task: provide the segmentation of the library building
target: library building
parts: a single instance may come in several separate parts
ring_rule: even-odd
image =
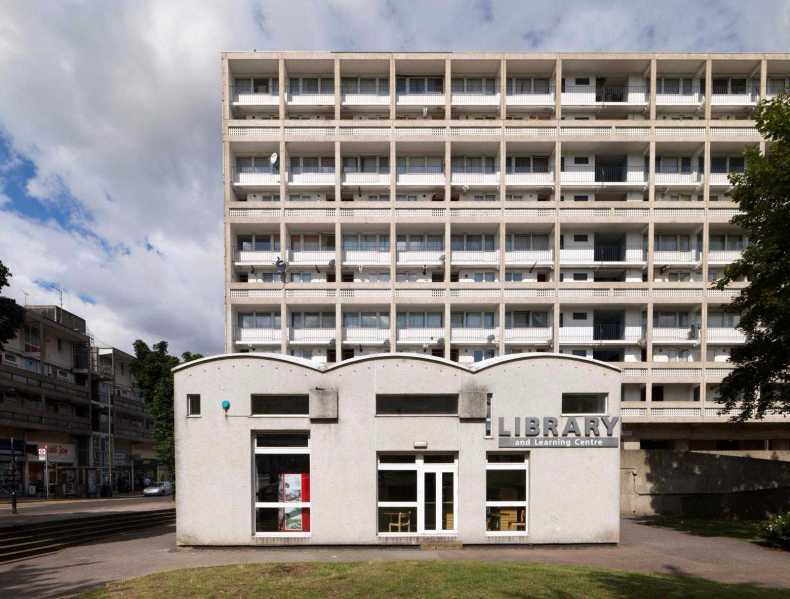
[[[177,540],[180,545],[404,545],[430,543],[475,544],[542,544],[617,543],[619,539],[620,501],[621,371],[614,366],[588,358],[552,353],[512,354],[467,365],[422,354],[394,353],[368,355],[328,365],[281,354],[248,353],[219,355],[183,364],[174,368],[177,492]]]

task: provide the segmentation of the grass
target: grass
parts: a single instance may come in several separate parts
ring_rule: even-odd
[[[647,525],[665,527],[699,536],[710,537],[728,537],[757,542],[762,542],[759,529],[763,521],[755,520],[689,518],[673,516],[651,516],[653,517],[640,518],[639,522]]]
[[[79,596],[83,599],[125,598],[262,597],[269,599],[345,598],[364,599],[478,599],[569,598],[601,599],[637,597],[641,599],[695,598],[744,599],[775,597],[790,597],[790,590],[764,588],[745,584],[725,584],[694,577],[648,574],[583,567],[549,565],[518,562],[416,561],[253,564],[177,570],[109,584],[105,587]]]

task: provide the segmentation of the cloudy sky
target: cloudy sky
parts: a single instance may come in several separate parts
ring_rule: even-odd
[[[534,1],[495,2],[327,0],[206,2],[173,0],[93,2],[0,0],[0,259],[13,271],[11,294],[21,302],[57,304],[61,287],[64,307],[85,317],[96,339],[128,350],[135,338],[170,341],[173,351],[222,352],[223,322],[220,109],[220,50],[546,50],[790,51],[790,0]]]

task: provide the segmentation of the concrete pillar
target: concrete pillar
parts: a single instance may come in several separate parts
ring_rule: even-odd
[[[396,64],[394,58],[390,55],[389,62],[389,87],[390,95],[389,110],[390,120],[395,120],[396,116]],[[394,169],[394,164],[390,166]]]
[[[650,60],[649,73],[649,117],[652,122],[656,119],[656,95],[657,73],[657,61],[655,57]]]
[[[555,63],[555,114],[554,118],[559,122],[561,115],[561,100],[562,78],[563,77],[562,70],[562,59],[557,56]]]
[[[341,117],[340,113],[341,107],[341,75],[340,60],[336,57],[333,62],[334,84],[334,120],[339,121]]]
[[[446,359],[450,359],[451,342],[451,304],[447,300],[444,305],[444,323],[445,335],[444,356]]]
[[[552,351],[559,354],[560,348],[560,329],[559,325],[560,321],[560,309],[561,307],[558,299],[556,299],[553,305],[552,328]]]
[[[288,83],[286,66],[284,58],[280,58],[278,61],[278,78],[279,82],[278,87],[278,97],[279,117],[282,127],[282,122],[286,117],[286,87]]]
[[[705,120],[710,122],[711,116],[712,92],[712,61],[710,57],[708,57],[705,62]],[[706,129],[710,124],[706,123]]]
[[[507,86],[507,60],[503,57],[500,61],[500,79],[499,84],[500,94],[499,119],[504,122],[507,117],[507,104],[506,100]]]
[[[499,334],[498,351],[498,355],[501,356],[505,355],[505,334],[506,312],[506,305],[503,299],[499,304],[498,317],[499,321],[498,326]]]
[[[451,59],[447,58],[444,61],[444,84],[445,106],[445,120],[450,120],[452,113],[452,94],[451,90],[452,78],[452,63]]]
[[[338,297],[335,304],[335,344],[336,358],[338,362],[342,361],[343,337],[342,312],[342,306],[340,302],[340,298]]]

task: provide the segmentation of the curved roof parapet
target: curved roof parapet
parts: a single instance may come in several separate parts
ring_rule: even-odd
[[[408,358],[437,363],[471,373],[475,373],[503,363],[521,360],[548,359],[557,359],[581,362],[605,368],[617,372],[621,372],[620,368],[606,362],[584,357],[552,352],[536,352],[504,355],[492,358],[469,365],[465,365],[448,359],[417,353],[401,352],[372,354],[355,357],[338,363],[328,364],[316,364],[312,360],[276,353],[249,352],[245,353],[229,353],[210,356],[178,365],[171,370],[177,372],[195,366],[221,360],[249,358],[266,359],[289,363],[320,372],[326,372],[364,361],[400,358]]]

